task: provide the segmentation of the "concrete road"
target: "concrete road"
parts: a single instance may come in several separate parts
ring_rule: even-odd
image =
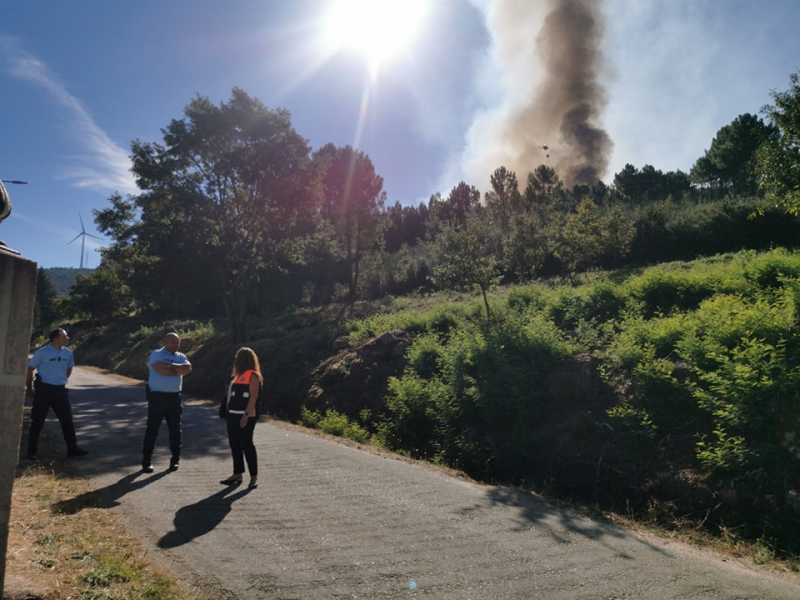
[[[80,444],[91,451],[91,457],[73,461],[79,473],[90,478],[102,501],[162,564],[166,563],[212,597],[252,599],[402,599],[473,600],[516,599],[799,599],[798,581],[769,575],[676,543],[665,542],[565,511],[528,494],[506,488],[477,485],[427,467],[362,450],[265,421],[255,428],[262,476],[258,490],[222,487],[218,482],[232,471],[223,423],[212,406],[189,401],[184,408],[184,454],[179,472],[168,472],[167,426],[163,425],[155,455],[155,474],[139,471],[146,409],[142,384],[77,367],[69,384]],[[81,497],[64,502],[66,509],[79,510]],[[57,422],[51,417],[47,424],[60,440]]]

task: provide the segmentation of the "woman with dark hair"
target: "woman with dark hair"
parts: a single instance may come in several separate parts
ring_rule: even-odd
[[[249,489],[255,489],[258,485],[257,481],[258,473],[257,454],[253,439],[254,429],[260,415],[259,400],[263,380],[258,359],[254,351],[246,347],[242,347],[236,352],[232,373],[232,378],[226,399],[226,410],[221,410],[221,416],[225,416],[227,423],[227,430],[233,461],[233,474],[220,482],[224,485],[238,485],[243,481],[244,465],[246,459],[250,477]]]

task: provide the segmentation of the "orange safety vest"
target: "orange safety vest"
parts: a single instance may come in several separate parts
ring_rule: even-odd
[[[233,383],[231,390],[231,394],[230,401],[228,405],[228,414],[240,415],[244,414],[250,399],[250,382],[254,376],[261,382],[255,370],[248,370],[241,374]],[[259,401],[256,404],[256,415],[260,414],[259,405]]]

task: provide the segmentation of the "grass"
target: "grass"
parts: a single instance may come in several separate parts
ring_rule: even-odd
[[[9,532],[4,599],[39,598],[43,600],[77,599],[158,600],[204,600],[196,591],[191,591],[165,569],[153,564],[137,539],[127,534],[109,510],[100,508],[92,501],[83,509],[74,514],[67,514],[56,509],[59,504],[90,492],[89,480],[74,476],[68,464],[57,458],[59,453],[53,440],[44,433],[40,442],[41,460],[31,464],[23,459],[16,469]]]

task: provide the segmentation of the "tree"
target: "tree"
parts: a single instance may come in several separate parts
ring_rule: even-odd
[[[318,203],[315,188],[316,179],[310,167],[308,143],[293,129],[288,110],[270,110],[238,88],[234,88],[229,102],[216,105],[199,95],[186,106],[183,120],[173,120],[163,131],[164,144],[132,142],[133,171],[141,193],[126,200],[113,195],[111,208],[97,214],[98,227],[115,240],[104,256],[112,258],[129,280],[139,301],[186,312],[212,297],[223,304],[235,340],[246,338],[246,317],[261,280],[270,277],[277,278],[302,255],[302,241],[314,232],[313,215]]]
[[[117,272],[113,269],[101,266],[88,275],[78,275],[76,282],[70,292],[68,304],[76,315],[86,315],[94,321],[107,322],[114,318],[127,313],[131,305],[131,301],[127,286],[121,281]]]
[[[424,203],[420,203],[419,207],[411,206],[402,206],[399,201],[392,206],[388,207],[386,211],[387,227],[385,234],[385,251],[391,253],[399,251],[402,246],[413,246],[425,239],[425,230],[428,214],[428,208]]]
[[[501,166],[491,175],[490,180],[492,190],[485,194],[485,205],[491,217],[498,225],[503,235],[508,232],[512,216],[519,212],[521,200],[517,178],[515,173]]]
[[[380,212],[385,200],[385,194],[382,190],[383,178],[377,175],[372,162],[366,154],[349,146],[337,147],[328,143],[314,154],[314,161],[321,170],[323,202],[321,210],[322,217],[332,223],[334,232],[344,257],[347,274],[349,297],[353,300],[357,293],[362,256],[367,249],[379,247],[382,237]]]
[[[46,336],[47,332],[55,322],[57,318],[57,313],[55,301],[58,295],[55,289],[47,275],[44,268],[40,267],[37,271],[37,283],[34,308],[33,331]]]
[[[790,88],[783,92],[772,91],[771,96],[775,104],[766,106],[762,110],[771,124],[777,128],[778,132],[775,136],[769,138],[761,145],[756,154],[755,172],[759,188],[789,213],[795,215],[800,214],[800,72],[790,75]]]
[[[640,205],[664,200],[670,197],[678,199],[691,191],[691,182],[688,175],[679,170],[664,173],[651,165],[646,165],[640,170],[630,164],[626,164],[622,171],[615,174],[613,187],[615,192],[630,203]],[[709,175],[702,171],[703,175],[698,175],[697,183],[708,182]],[[699,170],[706,163],[707,159],[701,159],[695,167]]]
[[[486,219],[481,211],[474,211],[468,215],[463,225],[449,223],[442,228],[434,244],[434,264],[431,279],[435,285],[441,288],[466,291],[473,288],[479,289],[482,295],[488,321],[490,317],[490,309],[487,296],[488,291],[497,285],[500,279],[497,259],[489,247],[490,229]]]
[[[561,232],[560,241],[556,253],[570,270],[584,269],[589,266],[599,265],[605,259],[618,259],[624,257],[628,252],[635,233],[634,224],[624,216],[619,205],[604,210],[588,199],[584,199],[573,213],[568,216]]]
[[[762,143],[775,136],[777,131],[775,127],[764,123],[764,121],[756,116],[748,113],[741,115],[718,131],[705,155],[695,163],[690,173],[691,178],[695,183],[709,185],[729,193],[744,195],[753,195],[756,191],[753,176],[753,160],[757,150]]]
[[[431,220],[435,222],[433,228],[450,226],[459,227],[466,223],[468,215],[480,206],[481,192],[475,187],[461,181],[451,190],[447,198],[443,200],[438,192],[430,198],[429,205]]]
[[[550,168],[545,165],[540,165],[533,172],[529,173],[527,178],[526,187],[523,193],[523,203],[526,211],[530,211],[540,209],[546,205],[555,205],[560,202],[563,191],[563,184],[554,169]]]

